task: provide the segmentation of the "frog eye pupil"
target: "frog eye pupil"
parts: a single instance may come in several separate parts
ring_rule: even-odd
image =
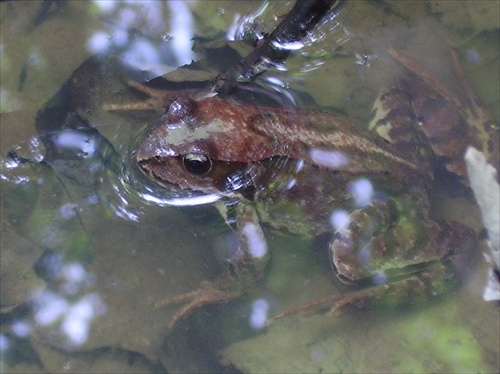
[[[182,156],[182,163],[186,170],[193,174],[202,175],[208,173],[212,168],[212,162],[210,158],[203,154],[199,153],[190,153]]]

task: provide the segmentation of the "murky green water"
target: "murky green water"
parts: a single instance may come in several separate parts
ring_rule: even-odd
[[[220,249],[232,238],[218,212],[209,206],[174,208],[160,204],[169,197],[145,181],[137,184],[117,174],[123,160],[129,160],[135,143],[156,113],[108,113],[101,105],[141,99],[126,88],[117,65],[79,76],[72,87],[84,87],[86,92],[70,91],[71,104],[104,138],[87,129],[75,139],[82,154],[68,153],[64,164],[19,163],[6,155],[10,150],[27,159],[41,160],[45,153],[35,127],[37,112],[48,102],[81,64],[95,53],[116,56],[134,67],[133,79],[145,79],[164,74],[192,61],[209,57],[211,69],[220,69],[238,54],[218,43],[273,29],[277,17],[290,9],[292,1],[207,1],[67,2],[54,4],[30,1],[0,3],[1,49],[1,217],[1,372],[205,372],[209,371],[274,372],[499,372],[500,322],[497,305],[481,300],[487,266],[480,259],[463,286],[451,294],[418,306],[351,311],[341,316],[306,313],[285,318],[267,328],[251,329],[250,320],[264,300],[271,314],[338,291],[332,280],[324,243],[265,228],[272,259],[258,288],[236,302],[199,309],[170,332],[167,325],[179,306],[154,307],[160,300],[196,289],[203,280],[215,278],[224,266],[225,253]],[[258,79],[281,94],[291,92],[301,106],[317,105],[341,112],[360,123],[367,123],[373,102],[383,87],[405,70],[386,54],[389,46],[402,51],[455,85],[450,67],[449,48],[454,48],[479,95],[498,122],[499,115],[499,2],[389,2],[349,1],[339,17],[319,26],[302,48],[289,57],[285,70],[273,69]],[[465,197],[449,200],[442,191],[437,210],[479,230],[482,223],[474,203]],[[178,78],[198,81],[217,74],[213,70]],[[50,117],[43,124],[57,126],[57,117]],[[195,50],[191,51],[191,38],[197,37]],[[242,54],[252,47],[238,46]]]

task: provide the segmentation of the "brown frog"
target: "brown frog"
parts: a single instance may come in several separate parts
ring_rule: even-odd
[[[172,102],[169,95],[135,84],[135,88],[154,96],[143,106],[147,108],[166,106],[167,110],[160,126],[153,130],[137,151],[137,162],[145,173],[162,185],[179,187],[219,198],[217,205],[226,218],[231,217],[240,245],[229,261],[226,271],[215,281],[205,284],[198,290],[160,304],[187,303],[171,320],[170,327],[192,310],[206,304],[226,301],[243,293],[253,285],[262,273],[268,257],[267,245],[259,223],[266,222],[274,227],[309,236],[330,232],[334,234],[329,249],[335,273],[343,283],[364,285],[361,290],[326,298],[293,310],[293,312],[328,302],[336,309],[352,304],[361,304],[378,297],[412,297],[418,294],[436,294],[442,292],[449,274],[446,264],[452,255],[476,248],[476,232],[457,222],[430,219],[429,198],[436,161],[442,163],[467,185],[463,156],[466,146],[472,144],[498,163],[498,144],[496,140],[498,128],[475,98],[465,103],[435,77],[392,49],[390,54],[418,75],[406,76],[393,88],[381,96],[376,105],[378,111],[370,126],[374,131],[366,131],[346,118],[327,113],[302,111],[295,108],[271,108],[253,106],[209,95],[186,93]],[[464,78],[453,53],[454,65],[459,78]]]

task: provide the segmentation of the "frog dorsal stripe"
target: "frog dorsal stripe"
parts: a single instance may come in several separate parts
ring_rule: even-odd
[[[203,126],[192,127],[181,124],[168,127],[168,137],[164,140],[171,146],[179,146],[191,142],[202,140],[210,139],[211,134],[219,134],[222,132],[228,132],[234,129],[234,125],[230,122],[223,123],[223,121],[219,119],[215,119]]]

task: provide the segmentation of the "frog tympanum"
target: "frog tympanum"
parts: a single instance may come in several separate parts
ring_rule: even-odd
[[[226,301],[244,293],[259,278],[268,257],[266,241],[259,223],[266,222],[274,227],[309,236],[329,232],[333,234],[329,250],[334,272],[343,283],[363,284],[365,288],[325,299],[336,309],[352,304],[363,304],[373,298],[440,293],[448,273],[445,266],[452,255],[476,248],[476,233],[470,228],[457,222],[432,219],[429,215],[429,196],[436,162],[442,163],[468,185],[462,158],[467,144],[475,145],[493,158],[498,156],[497,146],[470,129],[470,118],[464,118],[464,106],[450,105],[444,85],[423,69],[403,78],[392,89],[381,95],[377,103],[378,110],[368,131],[344,118],[329,113],[305,112],[295,108],[256,107],[211,95],[182,95],[172,102],[165,99],[163,103],[167,109],[160,126],[153,130],[137,150],[137,163],[146,174],[165,187],[174,186],[200,193],[219,195],[218,208],[228,208],[235,217],[234,229],[239,238],[239,248],[228,262],[227,270],[216,281],[203,285],[199,290],[161,303],[187,303],[174,317],[171,326],[190,311],[205,304]],[[392,55],[413,70],[404,56],[392,51]],[[492,122],[482,121],[492,132],[497,131]]]

